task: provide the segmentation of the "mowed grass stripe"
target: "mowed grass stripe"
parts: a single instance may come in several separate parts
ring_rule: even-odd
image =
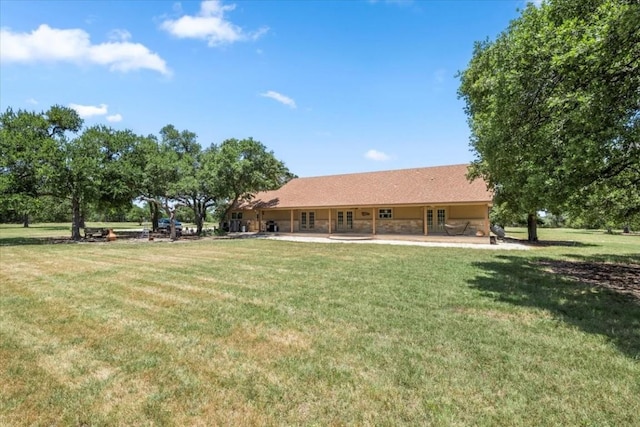
[[[552,249],[536,254],[362,245],[321,245],[253,240],[170,244],[47,245],[0,248],[1,254],[20,252],[20,267],[0,268],[8,286],[2,288],[1,358],[3,391],[0,423],[16,425],[37,424],[138,424],[209,425],[234,423],[241,425],[301,424],[452,425],[550,425],[567,424],[632,425],[638,412],[638,363],[605,335],[585,331],[554,311],[555,305],[530,300],[545,297],[545,286],[563,286],[564,281],[534,272],[537,257],[564,257],[565,252]],[[474,285],[495,279],[494,272],[513,264],[533,267],[503,275],[510,293]],[[40,273],[32,283],[21,279],[31,263]],[[43,256],[55,257],[58,265],[38,264]],[[633,321],[620,316],[620,327],[633,328]],[[540,287],[527,298],[516,291]],[[93,271],[83,270],[92,259],[98,261]],[[548,298],[563,297],[561,289]]]

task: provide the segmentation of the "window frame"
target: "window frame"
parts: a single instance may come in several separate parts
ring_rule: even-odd
[[[378,214],[377,217],[380,220],[389,220],[393,219],[393,208],[379,208],[377,211]]]
[[[315,222],[316,218],[315,211],[300,211],[300,229],[308,230],[312,230],[315,229]]]

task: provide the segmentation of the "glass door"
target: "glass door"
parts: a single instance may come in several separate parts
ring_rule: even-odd
[[[300,214],[300,228],[303,230],[309,230],[314,229],[315,225],[315,212],[311,211],[307,212],[303,211]]]
[[[336,228],[337,231],[348,231],[353,229],[353,211],[337,211],[337,215]]]
[[[446,219],[446,213],[445,209],[439,209],[435,210],[431,209],[427,209],[427,223],[428,233],[437,233],[444,232],[444,227]],[[435,213],[435,218],[433,217]]]

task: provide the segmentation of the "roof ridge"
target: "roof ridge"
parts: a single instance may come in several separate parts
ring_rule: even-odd
[[[294,208],[330,206],[387,205],[406,205],[435,203],[439,204],[454,203],[490,203],[493,196],[482,179],[471,181],[467,180],[467,163],[447,165],[379,171],[297,178],[286,183],[280,189],[257,193],[250,205],[268,208]]]
[[[443,165],[418,167],[395,169],[391,169],[375,171],[356,172],[335,174],[327,175],[320,175],[304,177],[300,177],[294,178],[299,180],[302,179],[306,179],[323,178],[334,177],[349,176],[369,174],[377,174],[395,172],[404,172],[414,170],[422,170],[431,169],[448,168],[464,166],[470,166],[470,163],[459,163],[461,164]]]

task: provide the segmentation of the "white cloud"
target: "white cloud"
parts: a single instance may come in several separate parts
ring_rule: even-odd
[[[158,55],[152,52],[144,45],[126,41],[131,35],[124,30],[114,30],[111,35],[119,40],[98,44],[92,44],[88,33],[80,29],[56,29],[43,24],[30,33],[16,33],[4,28],[0,30],[0,60],[4,62],[30,63],[43,62],[55,62],[59,61],[75,63],[90,63],[108,66],[110,70],[126,72],[141,69],[147,69],[156,71],[166,75],[170,74],[165,61]]]
[[[31,105],[38,105],[38,101],[37,100],[33,98],[30,98],[26,100],[26,104],[27,103]]]
[[[385,153],[374,149],[370,149],[365,153],[364,157],[370,160],[379,161],[386,161],[390,159],[391,157]]]
[[[225,19],[225,12],[231,11],[235,9],[235,5],[223,5],[221,1],[215,0],[208,0],[201,3],[200,11],[194,16],[186,15],[174,20],[168,19],[162,22],[160,28],[179,38],[189,38],[206,40],[210,47],[242,41],[251,40],[256,40],[267,32],[268,28],[264,27],[256,31],[247,33],[240,27]]]
[[[159,71],[167,76],[171,72],[167,69],[165,61],[155,54],[150,53],[148,49],[143,45],[135,43],[121,42],[112,42],[93,46],[90,52],[90,58],[92,62],[107,66],[112,70],[125,72],[143,68]]]
[[[114,123],[122,121],[123,118],[122,118],[121,114],[113,114],[115,115],[110,115],[106,117],[106,120],[109,122]]]
[[[113,41],[119,41],[124,42],[130,39],[132,36],[130,32],[126,30],[122,29],[114,29],[109,32],[109,39]]]
[[[83,118],[87,118],[95,116],[105,116],[106,120],[111,123],[116,123],[122,121],[123,119],[122,115],[118,113],[110,115],[108,115],[108,105],[104,104],[101,104],[97,106],[91,105],[85,105],[70,103],[69,108],[75,109],[79,116]]]
[[[293,99],[289,97],[274,91],[268,91],[259,95],[261,95],[261,96],[273,99],[283,104],[295,109],[296,108],[296,104],[294,100]]]
[[[71,103],[68,107],[73,109],[83,118],[102,115],[106,115],[108,111],[108,106],[105,104],[101,104],[98,106],[87,105],[83,105]]]

